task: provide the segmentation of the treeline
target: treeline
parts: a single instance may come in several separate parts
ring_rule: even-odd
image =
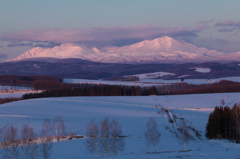
[[[63,89],[67,89],[71,88],[71,85],[67,83],[65,83],[58,81],[54,81],[42,80],[38,80],[33,82],[32,81],[32,86],[34,89],[41,90],[56,90]]]
[[[174,84],[171,85],[161,86],[157,88],[159,96],[160,95],[168,95],[187,94],[195,94],[214,93],[221,93],[236,92],[240,92],[240,83],[231,81],[223,80],[217,83],[209,84],[204,84],[196,85],[184,83]]]
[[[0,98],[0,104],[8,103],[11,102],[21,100],[21,98],[11,97],[7,97],[9,98]]]
[[[21,129],[19,132],[17,128],[12,125],[7,124],[2,129],[1,127],[0,140],[0,146],[1,150],[0,152],[1,158],[8,159],[16,159],[20,158],[29,159],[35,159],[39,158],[43,159],[47,159],[51,158],[52,148],[53,150],[53,144],[52,144],[57,138],[57,141],[70,139],[74,137],[74,134],[71,132],[67,132],[65,127],[65,123],[62,117],[60,116],[56,116],[52,122],[50,119],[45,119],[42,125],[42,129],[40,133],[40,134],[35,132],[33,127],[32,127],[27,124],[23,124]]]
[[[57,90],[61,95],[66,93],[60,93],[64,90],[72,94],[73,94],[69,91],[75,89],[74,94],[80,94],[80,96],[94,96],[125,95],[148,95],[152,94],[157,95],[166,95],[189,94],[213,93],[217,93],[238,92],[240,91],[240,83],[231,81],[223,80],[217,83],[209,84],[202,84],[198,85],[183,83],[179,83],[164,85],[149,88],[143,87],[145,88],[141,88],[134,86],[131,87],[127,86],[110,86],[108,87],[104,85],[80,84],[76,84],[64,83],[62,78],[49,76],[28,76],[6,75],[0,75],[0,85],[12,86],[16,86],[31,87],[38,90],[49,90],[47,91]],[[84,90],[77,90],[80,88],[84,88]],[[112,88],[114,90],[108,90]],[[85,90],[87,88],[90,90]],[[130,92],[128,91],[130,87]],[[137,90],[132,90],[135,88]]]
[[[221,105],[222,106],[216,107],[215,107],[214,111],[209,115],[208,122],[206,126],[206,134],[205,134],[208,139],[227,139],[235,141],[239,143],[240,141],[240,104],[234,104],[234,105],[231,109],[227,106],[224,106],[224,100]]]
[[[151,95],[157,95],[157,91],[155,87],[147,88],[142,89],[141,87],[127,86],[121,86],[103,85],[82,85],[82,87],[78,88],[73,87],[73,88],[64,89],[56,90],[49,90],[39,93],[31,93],[23,95],[22,99],[40,98],[45,97],[57,97],[76,96],[132,96]]]
[[[80,84],[72,84],[60,83],[41,81],[36,82],[40,88],[45,88],[46,91],[39,93],[31,93],[23,95],[23,99],[39,98],[46,97],[81,96],[136,96],[159,95],[166,95],[189,94],[213,93],[240,92],[240,83],[237,82],[227,81],[224,80],[217,83],[212,84],[208,84],[196,85],[183,83],[179,84],[165,85],[157,87],[146,87],[132,86],[110,85],[102,85]]]
[[[223,80],[217,83],[209,84],[202,84],[194,85],[196,84],[178,83],[158,86],[148,87],[144,87],[142,88],[138,86],[110,86],[106,85],[78,84],[69,84],[58,81],[36,80],[38,81],[34,81],[32,86],[34,89],[43,90],[58,90],[56,91],[62,90],[66,90],[64,91],[71,90],[77,88],[75,91],[79,92],[78,88],[79,88],[90,89],[88,90],[84,90],[84,92],[80,93],[80,96],[111,96],[124,95],[122,96],[129,95],[166,95],[189,94],[193,94],[216,93],[240,92],[240,83],[231,81]],[[83,91],[82,89],[80,92]],[[111,89],[113,90],[108,90]]]
[[[45,83],[45,85],[49,85],[51,85],[47,83],[49,83],[53,84],[54,83],[60,84],[63,81],[62,78],[49,76],[27,76],[9,75],[0,75],[0,85],[5,86],[13,86],[30,87],[36,87],[36,89],[43,85],[42,83],[46,82]]]

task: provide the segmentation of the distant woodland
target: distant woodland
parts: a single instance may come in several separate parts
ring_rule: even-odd
[[[66,89],[61,89],[47,90],[41,93],[33,93],[27,94],[23,96],[23,99],[37,98],[46,97],[50,97],[73,96],[137,96],[160,95],[169,95],[192,94],[215,93],[239,92],[240,92],[240,83],[237,82],[227,81],[224,80],[217,83],[211,84],[193,85],[184,83],[178,84],[165,85],[156,87],[149,87],[123,86],[117,85],[119,86],[113,85],[115,86],[109,85],[100,85],[78,84],[74,84],[76,85],[70,84],[69,87],[64,88]],[[42,83],[42,86],[44,86],[44,83]],[[60,85],[59,88],[61,87]]]
[[[38,89],[34,87],[39,87],[43,81],[45,84],[45,86],[51,82],[54,83],[59,83],[59,84],[63,81],[62,78],[49,76],[27,76],[9,75],[0,75],[0,85],[5,86],[15,86],[28,87],[32,87],[36,89]]]
[[[20,86],[31,87],[37,90],[45,90],[40,93],[30,93],[23,95],[22,99],[14,98],[8,98],[0,99],[0,104],[12,101],[35,98],[52,97],[82,96],[137,96],[160,95],[196,94],[211,93],[219,93],[236,92],[240,92],[240,83],[236,82],[229,81],[223,80],[217,83],[209,84],[204,84],[196,85],[184,83],[180,83],[165,85],[149,87],[132,86],[114,85],[89,84],[74,84],[64,83],[62,78],[47,76],[27,76],[5,75],[0,75],[0,85],[13,86]]]
[[[223,80],[221,81],[216,83],[210,84],[201,84],[197,85],[184,83],[180,83],[168,85],[161,86],[157,87],[158,93],[158,95],[168,95],[187,94],[196,94],[215,93],[221,93],[236,92],[240,92],[240,83],[238,82]]]

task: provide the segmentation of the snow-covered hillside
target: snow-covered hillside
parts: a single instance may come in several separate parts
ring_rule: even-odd
[[[125,150],[116,156],[112,156],[109,158],[118,159],[122,158],[131,159],[144,159],[149,158],[153,159],[162,158],[193,158],[197,159],[230,158],[239,158],[238,152],[240,145],[222,140],[206,140],[204,136],[206,122],[209,114],[216,105],[219,105],[221,98],[225,100],[226,105],[232,106],[235,102],[239,102],[240,97],[240,93],[227,93],[223,94],[180,95],[172,96],[156,96],[134,97],[73,97],[47,98],[27,100],[9,103],[0,105],[0,124],[4,126],[8,124],[13,125],[20,128],[23,123],[28,123],[39,135],[44,118],[48,118],[53,120],[55,116],[62,116],[65,122],[66,129],[70,130],[78,135],[85,135],[86,126],[93,118],[98,125],[105,117],[118,120],[122,127],[122,131],[125,136]],[[186,146],[187,152],[182,151],[184,148],[180,140],[172,133],[166,127],[174,129],[168,119],[167,115],[163,113],[158,113],[160,109],[158,106],[170,109],[172,114],[178,117],[185,118],[188,124],[200,132],[202,140],[196,140],[188,142]],[[93,154],[88,153],[85,142],[86,138],[82,138],[61,142],[57,142],[53,144],[53,151],[51,155],[52,158],[73,159],[83,158],[85,159],[96,158]],[[145,145],[144,132],[146,128],[145,124],[150,117],[155,117],[162,135],[156,149],[158,153],[147,153],[153,151],[151,147]],[[106,158],[100,155],[99,158]]]
[[[45,49],[38,47],[32,49],[15,58],[7,61],[15,61],[44,57],[65,59],[66,58],[75,58],[93,61],[97,62],[114,63],[153,63],[151,62],[160,63],[172,63],[178,62],[182,63],[189,62],[198,62],[214,61],[231,60],[236,60],[235,56],[239,54],[234,54],[234,59],[233,59],[231,54],[225,57],[225,53],[214,50],[208,50],[204,48],[197,47],[193,45],[186,42],[176,40],[170,37],[165,36],[151,40],[145,40],[141,42],[121,47],[108,47],[100,50],[96,48],[87,48],[73,44],[64,44],[51,48]]]

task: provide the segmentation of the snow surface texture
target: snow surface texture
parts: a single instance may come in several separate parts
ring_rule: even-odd
[[[203,73],[207,73],[211,72],[211,69],[209,68],[201,68],[195,67],[197,68],[191,68],[189,69],[193,69],[197,72]]]
[[[33,89],[31,87],[27,87],[13,86],[1,86],[0,84],[0,90],[29,90]]]
[[[9,98],[14,97],[18,98],[22,97],[25,93],[7,93],[1,94],[0,92],[0,98]]]
[[[70,58],[76,58],[80,59],[93,61],[97,62],[114,63],[150,63],[154,62],[159,63],[171,63],[180,62],[178,63],[194,62],[219,61],[234,61],[240,57],[240,52],[236,53],[230,53],[228,54],[214,50],[208,50],[204,48],[200,48],[186,42],[182,41],[178,41],[170,37],[165,36],[151,40],[147,40],[134,44],[121,47],[108,47],[100,50],[95,47],[90,49],[70,43],[46,49],[40,47],[36,47],[30,50],[15,58],[7,61],[16,61],[34,58],[41,57],[57,58],[61,59]]]
[[[159,78],[165,76],[169,76],[176,75],[174,73],[164,72],[153,72],[153,73],[139,74],[133,75],[131,76],[136,76],[140,79],[147,79],[145,78],[149,79],[154,78]]]
[[[30,87],[26,87],[10,86],[1,86],[0,84],[0,98],[15,97],[20,97],[26,93],[35,93],[42,92],[42,90],[34,90],[34,89]]]
[[[0,125],[11,124],[19,128],[24,122],[33,127],[38,134],[41,130],[42,123],[45,118],[53,119],[56,116],[62,116],[65,121],[66,128],[79,135],[85,135],[85,127],[93,118],[98,125],[105,117],[117,119],[122,127],[123,135],[126,135],[125,142],[125,150],[116,156],[106,157],[113,159],[144,159],[149,158],[153,159],[166,158],[184,158],[207,159],[214,159],[239,158],[239,151],[240,145],[223,140],[206,140],[204,136],[205,128],[209,114],[215,106],[220,104],[221,99],[225,100],[226,105],[232,106],[234,103],[239,102],[240,97],[240,93],[226,93],[222,94],[181,95],[169,96],[159,96],[115,97],[73,97],[47,98],[27,100],[14,102],[0,105]],[[155,106],[160,106],[170,109],[172,114],[186,119],[188,123],[202,134],[202,140],[196,140],[188,142],[186,146],[188,152],[181,152],[183,145],[180,140],[175,137],[165,126],[172,128],[166,115],[158,112],[160,108]],[[95,158],[93,154],[89,154],[85,146],[85,142],[86,138],[78,139],[61,142],[57,142],[53,144],[53,149],[52,158],[71,159],[77,159],[81,158],[88,159]],[[156,148],[158,153],[154,154],[146,152],[153,152],[152,148],[145,145],[144,132],[146,128],[145,124],[150,117],[155,117],[158,123],[162,135],[160,139],[160,143]],[[102,156],[98,158],[106,158]]]
[[[222,80],[227,80],[231,81],[240,82],[240,77],[228,77],[213,79],[184,79],[184,81],[181,81],[181,79],[172,80],[154,79],[150,79],[154,77],[157,78],[160,74],[161,76],[166,75],[171,75],[171,73],[164,72],[166,73],[160,72],[162,73],[153,73],[153,75],[149,74],[141,74],[137,75],[138,76],[140,77],[140,81],[117,81],[96,80],[77,79],[69,79],[67,78],[63,80],[63,82],[70,83],[77,83],[84,84],[82,83],[93,84],[98,84],[117,85],[138,86],[147,86],[145,87],[153,86],[170,84],[175,83],[182,83],[182,82],[190,84],[209,84],[221,81]],[[181,78],[187,76],[187,75],[183,76],[178,78]],[[136,75],[132,75],[132,76],[136,76]]]

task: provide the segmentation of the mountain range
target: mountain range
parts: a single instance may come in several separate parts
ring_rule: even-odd
[[[26,52],[15,58],[8,60],[8,61],[14,61],[31,60],[35,58],[51,58],[64,59],[73,58],[91,61],[95,62],[108,63],[127,63],[131,64],[142,63],[188,63],[190,62],[197,63],[217,61],[226,62],[233,61],[237,61],[240,56],[240,52],[230,53],[224,53],[219,51],[213,50],[209,50],[205,48],[198,47],[183,41],[179,41],[167,36],[162,37],[151,40],[145,40],[134,44],[121,47],[108,47],[100,49],[96,48],[89,48],[70,43],[64,44],[51,48],[44,49],[40,47],[36,47]]]

